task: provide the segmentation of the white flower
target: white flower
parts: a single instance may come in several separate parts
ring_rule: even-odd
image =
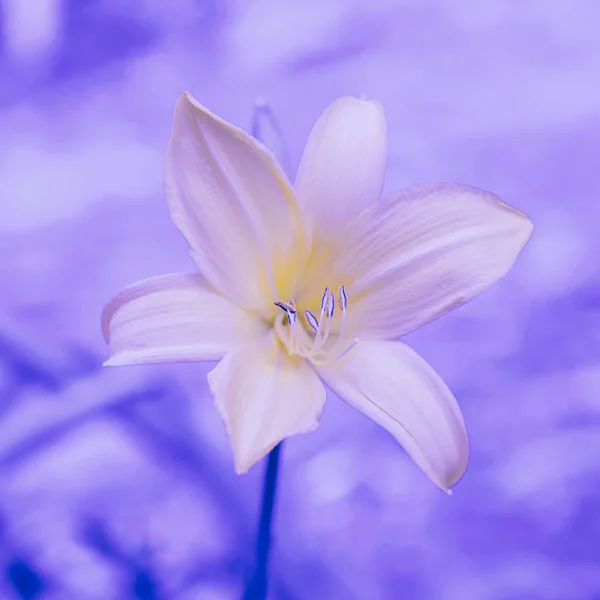
[[[209,375],[209,385],[231,441],[237,473],[245,472],[285,437],[315,429],[325,403],[324,382],[343,399],[389,431],[437,486],[446,490],[462,476],[468,462],[468,441],[462,416],[452,393],[428,364],[398,338],[472,299],[506,274],[532,233],[531,220],[488,193],[461,185],[435,184],[413,187],[380,200],[387,150],[385,115],[379,103],[347,97],[334,102],[316,123],[305,149],[293,187],[267,148],[249,135],[206,110],[187,92],[178,99],[165,163],[166,193],[172,221],[185,237],[199,273],[162,275],[129,286],[108,303],[103,312],[103,330],[111,351],[107,365],[192,361],[221,361]]]

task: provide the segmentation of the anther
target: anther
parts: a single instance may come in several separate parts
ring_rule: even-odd
[[[317,319],[313,313],[309,310],[307,310],[309,309],[305,310],[305,315],[308,322],[310,326],[314,329],[315,333],[318,333],[319,329],[319,323]]]
[[[339,289],[339,300],[342,311],[345,311],[347,306],[347,296],[346,294],[344,285],[341,285]]]
[[[335,299],[334,295],[331,291],[329,294],[329,299],[327,313],[328,318],[330,319],[332,318],[334,314],[335,304]]]
[[[321,311],[325,311],[326,303],[329,297],[330,292],[329,287],[326,287],[323,294],[321,302]]]
[[[290,303],[286,303],[281,301],[277,301],[273,303],[283,310],[288,313],[296,313],[295,304],[294,306],[293,302]]]

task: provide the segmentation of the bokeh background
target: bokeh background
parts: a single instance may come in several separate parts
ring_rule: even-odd
[[[211,364],[102,369],[106,353],[98,321],[104,301],[126,284],[151,275],[192,268],[183,240],[170,224],[162,192],[162,162],[176,96],[185,88],[222,117],[249,129],[254,98],[266,98],[280,125],[293,173],[312,123],[329,103],[343,94],[365,95],[382,101],[388,116],[390,149],[386,191],[429,181],[456,181],[488,189],[531,216],[537,231],[512,271],[500,284],[470,304],[407,337],[448,382],[463,408],[472,444],[470,470],[448,498],[425,478],[388,434],[332,396],[317,432],[290,440],[284,447],[271,567],[271,599],[426,600],[596,600],[600,598],[600,8],[598,0],[140,0],[0,0],[0,600],[226,600],[239,598],[252,558],[264,463],[242,477],[235,476],[228,442],[208,394],[205,378]]]

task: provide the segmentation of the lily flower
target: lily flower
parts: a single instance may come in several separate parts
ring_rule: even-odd
[[[186,361],[221,361],[208,375],[209,387],[232,444],[236,471],[242,474],[286,437],[315,430],[326,401],[325,383],[338,396],[385,428],[437,486],[447,491],[465,472],[469,454],[466,427],[454,396],[434,370],[399,338],[472,299],[506,275],[534,229],[529,218],[485,191],[457,184],[429,184],[408,188],[381,200],[387,150],[387,131],[383,107],[377,102],[344,97],[329,106],[311,131],[293,186],[269,150],[247,133],[211,113],[186,92],[178,98],[165,163],[166,197],[172,221],[187,241],[197,273],[160,275],[131,285],[105,305],[101,325],[110,350],[109,366]]]

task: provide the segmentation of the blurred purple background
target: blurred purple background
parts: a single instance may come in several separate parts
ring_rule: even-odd
[[[488,189],[531,216],[537,229],[510,276],[477,300],[406,338],[446,379],[464,410],[473,449],[469,470],[450,499],[430,484],[387,433],[332,396],[317,432],[290,440],[284,449],[272,558],[271,599],[591,600],[600,598],[600,9],[597,0],[369,0],[0,0],[0,486],[0,600],[226,600],[239,598],[252,557],[263,465],[240,478],[234,474],[230,448],[208,393],[204,377],[211,364],[102,369],[106,353],[98,318],[105,300],[126,284],[154,274],[193,269],[182,240],[169,221],[162,192],[162,162],[176,96],[185,88],[222,117],[249,129],[254,97],[266,97],[281,125],[293,171],[313,121],[334,98],[352,93],[380,100],[388,113],[390,149],[386,191],[428,181],[456,181]]]

